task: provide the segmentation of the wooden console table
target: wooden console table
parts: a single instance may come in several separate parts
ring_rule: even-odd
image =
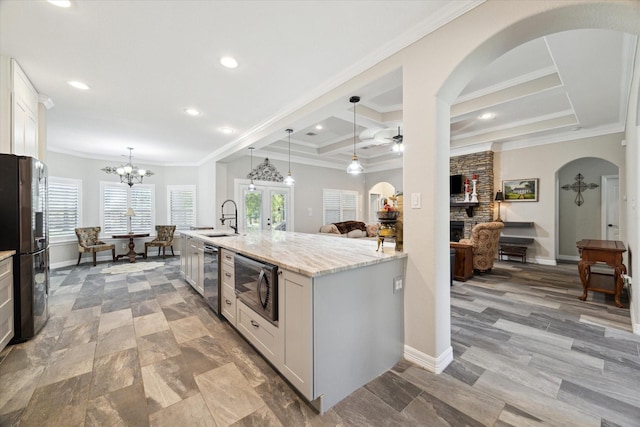
[[[583,288],[583,295],[578,298],[583,301],[587,298],[588,290],[614,295],[615,303],[617,307],[624,307],[620,302],[620,296],[623,285],[623,276],[627,271],[622,259],[623,254],[626,250],[624,243],[620,241],[584,239],[576,243],[577,248],[579,249],[581,258],[578,265],[579,273]],[[613,282],[613,286],[608,288],[604,284],[602,280],[595,280],[590,267],[598,262],[605,263],[614,269]]]
[[[129,239],[129,252],[126,254],[117,255],[116,259],[118,260],[121,258],[128,257],[130,263],[135,263],[136,256],[144,256],[144,253],[137,253],[134,251],[135,245],[134,238],[148,237],[150,233],[126,233],[128,234],[114,235],[113,234],[112,238],[117,239]]]
[[[469,244],[465,244],[456,242],[450,242],[450,248],[456,250],[453,276],[455,280],[465,281],[473,277],[473,246]]]

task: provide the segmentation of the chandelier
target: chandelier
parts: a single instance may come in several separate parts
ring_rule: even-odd
[[[136,166],[132,164],[132,156],[131,152],[134,148],[128,147],[129,153],[129,161],[127,164],[119,166],[108,166],[101,169],[103,171],[109,174],[115,174],[119,175],[121,183],[125,183],[132,187],[136,183],[142,183],[144,177],[153,175],[153,172],[144,169],[140,169]]]

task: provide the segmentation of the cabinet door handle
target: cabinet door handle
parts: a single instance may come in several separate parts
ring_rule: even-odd
[[[259,328],[259,324],[256,322],[252,320],[250,322],[253,327],[255,328]]]
[[[226,299],[225,300],[225,301],[227,305],[231,305],[232,303],[230,300]]]
[[[225,276],[227,277],[231,277],[231,274],[229,272],[225,272]]]

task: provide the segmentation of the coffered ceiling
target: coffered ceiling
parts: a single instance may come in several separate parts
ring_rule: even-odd
[[[8,1],[0,1],[0,54],[16,59],[39,92],[50,97],[55,105],[48,113],[48,149],[90,158],[119,159],[132,146],[137,163],[165,165],[196,165],[220,152],[223,162],[247,154],[245,140],[276,118],[286,115],[482,2],[478,1],[354,1],[334,2],[312,1],[72,1],[70,9],[57,8],[44,1]],[[581,30],[555,34],[527,43],[501,57],[476,76],[462,92],[452,109],[451,136],[452,154],[492,149],[507,149],[534,144],[544,144],[624,130],[636,37],[605,30]],[[357,155],[369,171],[402,167],[402,155],[392,151],[393,137],[402,132],[402,72],[398,70],[352,94],[362,97],[356,108]],[[344,98],[291,124],[291,162],[345,169],[353,151],[353,105]],[[283,129],[256,142],[254,155],[284,160],[288,158],[287,132]],[[219,65],[220,56],[233,55],[240,65],[232,71]],[[91,89],[81,92],[67,85],[67,80],[83,80]],[[197,108],[201,114],[194,118],[183,113],[188,108]],[[224,126],[235,129],[231,135],[219,132]],[[491,120],[478,119],[483,113],[491,113]]]
[[[506,150],[541,144],[549,144],[624,131],[637,37],[608,30],[574,30],[550,35],[522,45],[499,58],[480,73],[467,85],[451,108],[451,155],[488,150]],[[399,71],[361,90],[362,100],[357,108],[357,153],[366,170],[372,171],[401,166],[401,155],[393,151],[393,136],[402,131],[402,79]],[[292,133],[292,159],[302,162],[323,162],[326,166],[346,167],[353,151],[353,107],[346,99],[328,116],[315,117],[314,122]],[[263,155],[277,157],[287,153],[286,140],[280,140],[261,150]],[[332,124],[321,131],[313,129],[316,124]]]

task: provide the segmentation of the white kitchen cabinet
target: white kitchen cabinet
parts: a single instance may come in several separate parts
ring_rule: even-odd
[[[236,317],[237,319],[237,300],[234,288],[227,285],[228,284],[222,283],[222,291],[221,312],[224,317],[235,327],[237,326]]]
[[[185,236],[180,236],[178,239],[179,244],[180,258],[180,271],[183,277],[186,277],[187,255],[186,257],[187,251],[187,239],[189,239]]]
[[[283,329],[284,339],[284,355],[282,363],[282,374],[309,400],[313,400],[312,363],[313,348],[312,337],[312,317],[313,313],[312,298],[312,279],[286,270],[280,270],[279,282],[280,298],[279,323]]]
[[[235,291],[234,260],[234,253],[225,249],[220,250],[222,260],[221,265],[221,271],[220,275],[222,283],[221,285],[222,291],[221,311],[223,316],[235,327],[237,327],[237,301]]]
[[[13,131],[12,135],[13,145],[13,154],[30,156],[38,159],[38,94],[26,75],[15,60],[12,60],[13,91],[12,104],[12,113]]]
[[[262,354],[266,358],[277,367],[281,364],[283,349],[283,341],[280,327],[274,325],[262,317],[247,306],[239,299],[237,302],[237,328],[248,341],[254,345]]]
[[[262,233],[262,238],[257,245],[256,234],[222,239],[212,242],[220,247],[222,300],[221,313],[287,381],[322,414],[327,410],[362,386],[389,370],[402,359],[404,351],[404,318],[403,291],[406,263],[406,254],[378,257],[374,247],[363,249],[359,243],[352,246],[357,256],[342,268],[318,268],[307,254],[318,250],[318,243],[303,233],[277,233]],[[236,297],[235,288],[234,256],[237,252],[279,266],[278,279],[278,319],[275,324],[265,319]],[[323,263],[327,258],[327,252],[336,259],[336,265],[344,261],[342,250],[333,253],[333,246],[323,247]],[[282,251],[283,237],[290,237],[286,251]],[[296,253],[305,255],[297,258]]]
[[[0,261],[0,352],[14,336],[14,334],[13,279],[13,256]]]
[[[185,237],[184,249],[185,253],[181,255],[181,265],[184,261],[184,278],[200,295],[204,295],[204,243],[200,240],[189,237]]]

